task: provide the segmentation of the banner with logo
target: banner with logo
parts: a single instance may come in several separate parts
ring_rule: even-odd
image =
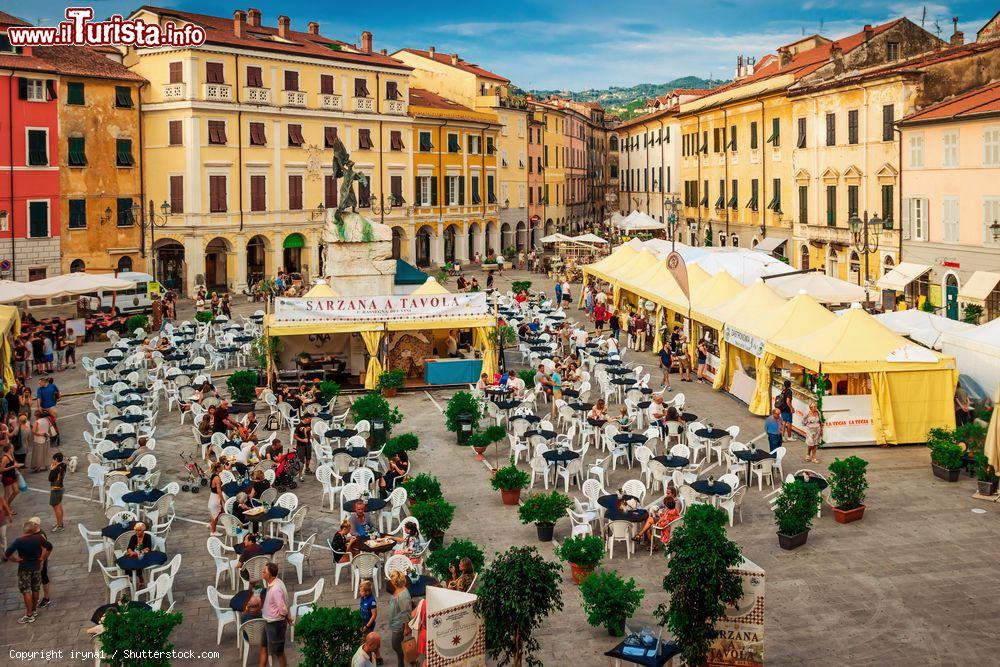
[[[753,335],[727,326],[724,330],[724,338],[726,342],[735,346],[749,353],[758,358],[763,356],[766,343],[764,339],[758,337]]]
[[[347,322],[373,322],[449,318],[461,318],[487,315],[489,311],[486,295],[483,291],[463,294],[379,296],[344,297],[287,298],[281,297],[275,299],[275,320],[286,322],[313,322],[320,321]]]
[[[711,646],[706,664],[709,667],[763,667],[764,627],[764,591],[765,575],[764,570],[757,565],[744,559],[743,563],[731,570],[741,577],[744,594],[735,607],[727,607],[724,617],[715,624],[719,634]]]
[[[485,667],[486,663],[485,632],[481,618],[475,614],[473,606],[478,597],[473,594],[437,587],[429,586],[426,589],[426,667]]]
[[[688,275],[687,267],[682,255],[676,251],[672,251],[668,256],[666,260],[667,267],[682,291],[686,298],[690,299]]]

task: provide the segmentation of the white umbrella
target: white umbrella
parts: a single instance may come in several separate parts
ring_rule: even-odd
[[[544,244],[563,242],[571,240],[569,237],[560,233],[555,233],[541,238],[539,241]]]
[[[574,241],[585,243],[596,244],[605,244],[608,242],[606,240],[592,233],[587,233],[582,235],[571,238]]]
[[[134,288],[136,284],[134,281],[117,278],[112,274],[92,274],[76,272],[36,281],[18,284],[27,298],[36,299],[43,299],[105,291],[118,291]]]

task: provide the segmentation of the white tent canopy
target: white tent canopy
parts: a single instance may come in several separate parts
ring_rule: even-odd
[[[571,238],[570,240],[582,243],[593,244],[607,244],[608,242],[604,239],[592,233],[587,233]]]
[[[969,376],[991,395],[995,393],[1000,382],[1000,319],[995,319],[987,323],[962,332],[946,332],[941,335],[941,347],[944,354],[954,356],[960,373]]]
[[[92,274],[76,272],[35,281],[25,282],[2,281],[0,285],[0,302],[8,303],[30,299],[46,299],[64,296],[71,296],[106,291],[117,291],[134,288],[136,284],[134,281],[117,278],[112,274]]]
[[[776,249],[787,243],[787,239],[772,237],[767,237],[758,243],[753,249],[756,251],[770,254],[774,252]]]
[[[572,237],[559,233],[555,233],[543,237],[539,240],[541,243],[546,244],[569,241]]]
[[[809,295],[819,302],[824,304],[837,303],[847,303],[865,300],[865,289],[859,286],[819,272],[811,272],[802,274],[783,275],[766,280],[767,284],[782,296],[786,298],[791,298],[801,291]]]
[[[692,261],[713,276],[721,271],[727,271],[737,280],[744,285],[750,285],[758,279],[767,276],[773,276],[793,272],[795,269],[770,255],[743,248],[735,248],[728,247],[711,249],[703,256]]]
[[[941,350],[941,339],[943,334],[954,332],[965,332],[976,329],[974,325],[958,321],[916,309],[882,313],[875,316],[879,321],[893,331],[932,349]]]
[[[633,211],[630,215],[623,219],[614,223],[618,227],[625,231],[656,230],[665,229],[665,225],[645,213]]]
[[[899,291],[903,291],[910,283],[919,278],[931,269],[930,265],[921,264],[906,262],[902,262],[883,276],[878,282],[879,289],[887,289]]]

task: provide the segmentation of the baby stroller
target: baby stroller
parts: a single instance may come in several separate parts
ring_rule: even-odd
[[[275,471],[275,480],[273,486],[280,492],[284,492],[288,490],[297,488],[297,483],[295,479],[302,467],[302,463],[297,458],[295,452],[289,452],[279,457]]]

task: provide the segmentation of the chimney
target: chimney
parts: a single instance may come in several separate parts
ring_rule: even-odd
[[[459,58],[457,53],[451,55],[451,63],[453,66],[457,66],[459,61]]]
[[[289,16],[279,15],[278,20],[278,36],[283,39],[290,39],[290,19]]]
[[[261,27],[261,10],[254,8],[250,8],[247,13],[247,22],[249,26],[256,27]]]
[[[954,31],[950,39],[950,44],[953,46],[959,46],[964,44],[964,33],[958,30],[957,23],[958,25],[958,17],[953,17],[952,22],[953,20]]]
[[[872,37],[874,32],[873,28],[870,24],[866,24],[863,29],[864,39],[867,43]]]
[[[842,74],[844,70],[843,51],[837,40],[831,44],[830,51],[830,58],[834,65],[834,74]]]
[[[364,53],[371,54],[373,51],[373,34],[369,31],[366,30],[361,33],[361,49]]]
[[[385,48],[381,48],[383,49],[380,49],[379,53],[384,56],[388,55],[387,53],[387,49]]]
[[[790,65],[792,61],[792,54],[790,50],[786,47],[781,47],[778,49],[779,65],[779,69],[782,69]]]
[[[241,10],[235,10],[233,16],[233,32],[237,38],[242,38],[245,36],[246,18],[246,14]]]
[[[308,24],[308,30],[309,34],[319,35],[319,23],[311,20]]]
[[[435,56],[436,50],[434,46],[432,45],[433,46],[429,46],[428,50],[429,58],[434,60]]]

